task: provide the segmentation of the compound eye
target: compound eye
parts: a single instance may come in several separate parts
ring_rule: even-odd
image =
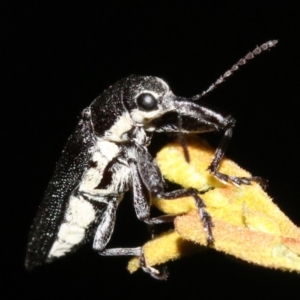
[[[147,111],[151,111],[157,109],[157,101],[155,97],[152,94],[148,93],[142,93],[144,94],[140,94],[137,98],[137,103],[140,110]]]

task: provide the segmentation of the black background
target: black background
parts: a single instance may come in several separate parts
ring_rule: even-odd
[[[204,90],[235,62],[255,47],[271,39],[279,39],[278,47],[261,55],[239,71],[215,91],[206,96],[205,101],[230,113],[238,120],[227,155],[253,173],[269,179],[270,185],[268,191],[278,205],[295,223],[300,224],[298,143],[299,139],[299,79],[300,13],[294,1],[226,1],[91,1],[64,1],[58,5],[51,1],[30,2],[21,5],[11,1],[1,8],[1,50],[4,94],[2,98],[2,146],[3,154],[1,216],[1,247],[4,251],[1,260],[5,289],[1,289],[7,299],[17,296],[44,299],[88,298],[109,299],[120,297],[149,299],[167,297],[205,298],[218,297],[281,297],[291,295],[296,299],[300,294],[300,278],[298,274],[265,269],[234,260],[212,250],[169,264],[170,276],[168,282],[159,282],[140,272],[130,276],[126,270],[127,258],[102,258],[88,246],[73,254],[50,265],[43,266],[31,273],[26,272],[23,266],[28,230],[65,142],[76,124],[79,113],[105,88],[121,78],[133,74],[160,76],[167,81],[176,95],[190,96]],[[112,245],[137,246],[148,239],[146,227],[136,220],[129,197],[118,210],[118,222]]]

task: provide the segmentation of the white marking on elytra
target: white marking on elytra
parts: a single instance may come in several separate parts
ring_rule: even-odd
[[[85,228],[81,227],[77,224],[69,223],[63,223],[60,228],[60,229],[58,233],[58,240],[59,240],[63,243],[65,243],[71,245],[75,245],[79,243],[83,240],[85,232]]]
[[[72,246],[71,245],[61,241],[62,240],[56,240],[53,245],[49,253],[48,258],[50,258],[50,259],[54,257],[60,257],[71,251]]]
[[[84,228],[87,228],[91,222],[95,219],[95,211],[91,203],[81,198],[82,197],[79,198],[72,196],[70,200],[69,205],[65,219],[68,223],[72,223]]]
[[[102,202],[103,203],[107,203],[107,196],[110,195],[120,196],[129,189],[132,182],[131,171],[127,162],[121,160],[112,166],[112,176],[110,185],[105,189],[80,189],[81,192],[85,193],[91,197],[92,197],[94,201]]]
[[[61,225],[58,232],[57,239],[54,243],[49,253],[48,257],[59,257],[64,255],[72,249],[76,245],[83,241],[85,236],[86,230],[91,223],[95,220],[96,213],[91,203],[85,200],[81,197],[72,196],[69,201],[69,205],[65,214],[65,221]]]
[[[105,168],[108,162],[115,158],[119,152],[119,147],[115,143],[102,139],[98,139],[95,148],[94,152],[92,156],[92,161],[98,165],[96,167],[92,167],[87,170],[83,176],[80,183],[79,190],[92,190],[98,186],[102,179]]]

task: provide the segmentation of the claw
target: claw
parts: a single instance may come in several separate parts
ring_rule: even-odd
[[[252,181],[254,181],[258,183],[264,190],[266,190],[268,186],[268,180],[260,177],[254,176],[253,178],[252,176]]]
[[[144,272],[148,273],[150,275],[154,278],[158,280],[167,280],[167,279],[169,275],[166,265],[161,268],[161,271],[152,267],[148,265],[147,264],[145,258],[144,253],[143,251],[140,257],[140,265]]]

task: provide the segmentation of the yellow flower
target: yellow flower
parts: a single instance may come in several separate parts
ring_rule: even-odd
[[[210,190],[201,195],[212,218],[214,225],[213,229],[214,243],[211,247],[252,263],[267,267],[292,271],[300,271],[300,229],[293,224],[279,209],[257,183],[253,182],[250,186],[242,185],[237,187],[230,183],[225,185],[210,175],[207,169],[214,156],[214,152],[205,142],[198,139],[189,139],[188,144],[190,163],[186,162],[183,154],[182,147],[177,143],[169,144],[160,151],[157,156],[157,162],[165,178],[186,188],[193,187],[200,191]],[[176,258],[199,251],[207,244],[207,235],[204,230],[192,198],[183,198],[176,200],[168,200],[154,199],[152,204],[166,214],[182,214],[174,220],[175,230],[166,233],[147,243],[143,246],[147,263],[151,266],[163,263]],[[219,171],[223,173],[236,176],[247,177],[251,176],[248,172],[242,169],[235,163],[225,158],[222,162]],[[128,269],[133,272],[139,267],[138,259],[134,258],[129,263]]]

